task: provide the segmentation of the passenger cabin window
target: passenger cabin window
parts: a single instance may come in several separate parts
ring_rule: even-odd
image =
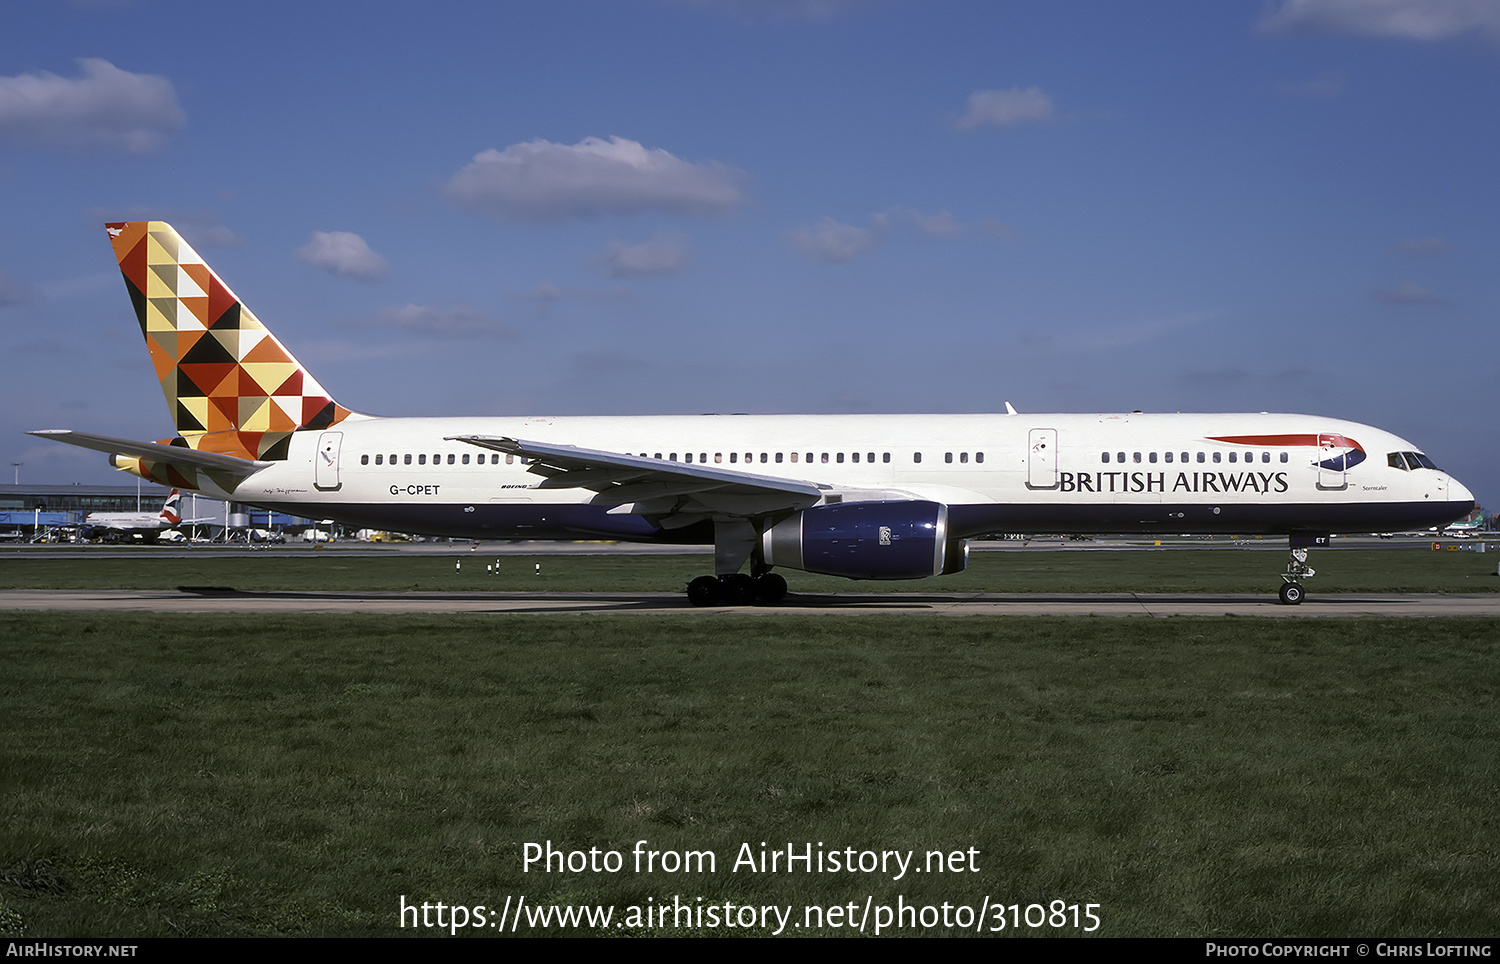
[[[361,465],[369,465],[369,454],[361,455]]]
[[[913,456],[913,463],[920,463],[922,459],[921,452],[916,452]]]

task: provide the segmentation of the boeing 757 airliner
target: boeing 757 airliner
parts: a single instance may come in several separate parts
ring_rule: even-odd
[[[1409,442],[1371,426],[1316,416],[1284,414],[1061,414],[933,415],[396,418],[362,415],[339,404],[166,222],[131,222],[106,225],[178,434],[164,441],[130,441],[58,429],[31,433],[108,453],[116,467],[162,484],[274,510],[371,528],[480,539],[609,539],[714,545],[714,573],[691,581],[687,596],[698,605],[780,601],[788,586],[776,567],[865,579],[913,579],[963,570],[969,538],[997,532],[1262,534],[1288,536],[1292,553],[1279,592],[1283,603],[1301,602],[1308,547],[1326,543],[1331,533],[1424,529],[1462,518],[1474,507],[1473,495]]]

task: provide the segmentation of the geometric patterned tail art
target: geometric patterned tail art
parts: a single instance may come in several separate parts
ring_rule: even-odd
[[[179,435],[171,444],[258,460],[285,459],[291,433],[299,429],[322,429],[344,420],[351,412],[336,404],[329,395],[166,222],[114,222],[106,225],[156,371]]]

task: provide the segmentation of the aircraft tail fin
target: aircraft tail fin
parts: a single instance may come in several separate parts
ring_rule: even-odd
[[[175,526],[181,522],[179,507],[181,493],[178,488],[172,488],[158,517],[166,522],[171,526]]]
[[[255,460],[273,461],[285,458],[291,433],[300,429],[322,429],[350,416],[233,293],[167,222],[152,221],[110,223],[106,225],[157,375],[179,434],[190,448]]]

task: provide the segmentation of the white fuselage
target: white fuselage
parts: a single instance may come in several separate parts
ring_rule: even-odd
[[[354,415],[329,430],[296,432],[286,460],[256,473],[223,497],[310,516],[390,529],[481,538],[660,538],[664,534],[641,517],[607,512],[614,505],[592,489],[545,487],[523,459],[447,438],[466,435],[512,438],[614,452],[812,483],[824,489],[824,502],[919,499],[951,506],[956,537],[999,531],[1324,532],[1393,530],[1438,524],[1466,515],[1474,502],[1468,490],[1437,468],[1413,467],[1392,456],[1420,451],[1394,435],[1371,426],[1320,417],[1288,414],[1068,415],[929,415],[570,417],[540,418],[382,418]]]

